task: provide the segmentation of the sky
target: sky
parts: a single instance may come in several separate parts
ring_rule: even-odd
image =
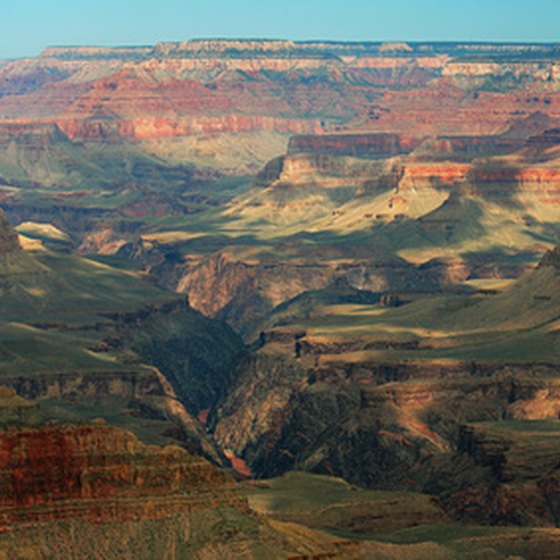
[[[560,0],[0,0],[0,59],[35,55],[48,45],[150,45],[162,41],[176,41],[194,38],[263,38],[383,41],[443,41],[448,40],[467,41],[560,42]]]

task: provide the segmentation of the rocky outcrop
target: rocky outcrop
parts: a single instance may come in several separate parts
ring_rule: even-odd
[[[405,168],[399,160],[377,161],[375,157],[365,158],[351,157],[326,149],[324,153],[316,152],[309,148],[309,152],[296,153],[273,159],[256,175],[255,186],[263,188],[270,187],[278,187],[288,190],[295,187],[301,187],[313,188],[323,187],[328,195],[328,188],[347,187],[351,185],[360,185],[359,194],[364,195],[377,191],[384,192],[394,189],[398,191],[399,181],[403,175]],[[288,200],[283,204],[289,204],[289,196]]]
[[[91,521],[121,523],[138,519],[158,519],[176,512],[223,506],[235,507],[247,512],[247,507],[242,498],[236,495],[230,478],[203,459],[194,457],[181,448],[171,447],[160,449],[143,445],[132,435],[123,430],[97,425],[76,427],[54,427],[35,429],[13,428],[0,432],[0,483],[2,487],[0,506],[2,510],[2,530],[6,531],[18,524],[81,518]]]
[[[213,411],[209,419],[210,425],[215,424],[214,436],[222,447],[248,459],[250,455],[263,453],[265,448],[270,452],[275,449],[290,413],[290,398],[294,389],[307,379],[307,371],[297,363],[282,356],[259,353],[241,360],[237,367],[237,371],[235,376],[238,380],[236,384],[225,398],[225,402],[217,410]],[[245,402],[246,406],[239,406],[240,402]],[[262,440],[265,433],[266,443]]]
[[[197,257],[173,264],[165,263],[154,266],[150,274],[177,291],[188,295],[190,305],[206,315],[221,319],[244,336],[252,336],[260,324],[274,308],[289,301],[305,292],[323,289],[335,282],[344,280],[353,288],[375,292],[394,290],[399,292],[416,291],[429,291],[437,288],[431,275],[421,275],[416,267],[400,259],[394,259],[379,255],[368,259],[363,257],[341,260],[333,254],[333,258],[317,262],[314,258],[304,263],[304,257],[275,261],[237,258],[226,251],[221,251],[202,259]]]
[[[199,263],[187,263],[185,270],[178,269],[174,274],[180,274],[176,290],[187,293],[192,306],[207,315],[224,319],[234,328],[246,332],[277,305],[296,296],[307,289],[320,288],[328,284],[334,271],[328,266],[308,264],[273,264],[246,262],[233,259],[226,253],[218,253]],[[277,281],[282,277],[282,283]]]
[[[0,209],[0,254],[6,256],[10,254],[19,252],[21,249],[18,239],[18,234],[13,230],[4,216],[3,212]]]
[[[519,475],[524,481],[539,478],[546,459],[549,471],[554,469],[558,459],[551,451],[556,435],[542,432],[543,451],[529,451],[531,431],[517,437],[514,420],[556,419],[559,411],[559,388],[555,365],[533,365],[530,376],[524,364],[505,364],[441,361],[410,363],[344,363],[343,355],[338,363],[307,360],[304,352],[298,357],[277,353],[283,341],[271,340],[251,358],[240,363],[235,385],[226,398],[210,415],[210,427],[220,444],[245,460],[254,475],[267,477],[294,469],[340,476],[352,482],[376,488],[408,488],[442,495],[453,502],[454,515],[474,520],[479,510],[459,509],[460,496],[467,496],[462,475],[489,489],[498,476],[487,469],[490,464],[502,465],[504,460],[483,459],[478,444],[469,447],[463,426],[473,422],[503,422],[504,430],[512,422],[508,445],[512,446],[511,465],[503,475],[505,481]],[[465,461],[464,453],[470,454],[479,465],[470,479],[463,471],[442,486],[436,478],[454,467],[447,460]],[[532,524],[538,514],[536,508],[528,517],[522,518],[520,509],[511,502],[512,516],[503,523]],[[550,510],[538,523],[551,524]],[[352,351],[346,347],[339,349],[335,346],[323,352]],[[305,337],[297,340],[305,347]]]
[[[560,247],[555,247],[555,248],[545,253],[539,264],[539,267],[545,267],[549,266],[553,267],[557,270],[560,270]]]

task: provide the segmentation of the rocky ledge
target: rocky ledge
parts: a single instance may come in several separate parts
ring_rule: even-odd
[[[0,530],[7,531],[21,523],[81,518],[96,522],[118,521],[123,522],[141,519],[161,519],[177,511],[194,511],[211,507],[233,507],[245,512],[249,507],[233,488],[234,482],[225,472],[218,469],[202,458],[193,456],[177,445],[160,448],[144,445],[133,435],[123,430],[103,425],[85,425],[81,426],[50,426],[39,428],[11,428],[0,432]]]

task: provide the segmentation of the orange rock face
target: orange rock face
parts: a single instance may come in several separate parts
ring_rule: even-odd
[[[96,140],[111,137],[118,138],[147,139],[168,138],[195,135],[207,135],[225,133],[231,133],[235,134],[262,130],[286,134],[314,133],[320,131],[320,123],[316,121],[300,121],[293,119],[282,119],[264,116],[227,115],[222,117],[210,117],[204,116],[189,118],[144,118],[114,122],[110,122],[91,120],[83,120],[79,118],[57,119],[56,124],[70,138],[74,140]]]

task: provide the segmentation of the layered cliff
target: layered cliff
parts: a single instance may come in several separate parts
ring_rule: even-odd
[[[55,426],[31,429],[11,428],[0,433],[0,473],[2,525],[0,539],[0,556],[8,558],[23,554],[35,558],[79,552],[80,558],[96,558],[101,552],[105,558],[160,558],[163,550],[167,558],[201,557],[210,558],[259,558],[263,555],[286,558],[306,553],[318,558],[325,554],[333,554],[352,543],[295,527],[270,524],[250,512],[247,500],[230,477],[207,462],[175,446],[160,448],[144,446],[130,433],[99,424],[88,426]]]
[[[557,459],[554,448],[558,433],[554,425],[560,409],[557,363],[559,305],[557,251],[549,252],[538,269],[508,287],[476,294],[448,295],[408,302],[382,299],[334,300],[331,293],[309,292],[307,299],[298,298],[269,316],[269,322],[251,356],[239,362],[233,387],[209,414],[209,425],[219,444],[244,460],[255,476],[277,475],[293,469],[340,476],[350,481],[375,488],[417,490],[440,496],[445,509],[456,519],[472,523],[535,526],[557,525]]]
[[[290,254],[283,259],[280,253],[272,263],[265,253],[260,259],[253,255],[249,259],[239,254],[220,251],[203,258],[188,258],[170,267],[164,264],[153,267],[150,274],[164,282],[166,286],[188,294],[190,305],[205,314],[223,320],[244,336],[250,339],[255,336],[259,326],[275,308],[310,290],[321,290],[341,281],[358,289],[376,292],[428,292],[439,289],[439,278],[434,274],[424,274],[415,266],[401,259],[388,256],[382,252],[357,251],[355,255],[346,254],[346,259],[335,249],[320,258],[316,258],[303,251],[299,253],[285,248]]]
[[[203,459],[194,457],[180,447],[156,448],[143,445],[131,434],[118,429],[98,425],[77,427],[53,427],[38,429],[11,428],[0,435],[0,465],[2,485],[3,533],[17,524],[59,520],[79,517],[89,521],[122,523],[136,519],[141,510],[143,519],[157,519],[180,511],[189,511],[216,506],[235,507],[247,512],[247,507],[233,489],[233,482],[223,473]]]
[[[0,430],[0,473],[1,501],[0,558],[59,556],[79,551],[80,558],[97,558],[100,553],[107,559],[161,558],[162,552],[170,559],[193,558],[225,559],[296,558],[320,559],[341,557],[356,559],[389,552],[392,556],[408,552],[410,548],[373,541],[362,542],[309,528],[304,518],[297,521],[290,515],[285,522],[251,509],[246,490],[218,468],[176,446],[157,447],[144,445],[127,431],[109,427],[97,421],[89,425],[52,425],[32,428],[14,427]],[[446,518],[426,497],[418,507],[436,519]],[[420,544],[413,549],[423,557],[429,558],[434,549]],[[411,512],[412,518],[422,513]]]
[[[518,47],[504,50],[466,45],[384,45],[380,43],[314,43],[282,41],[231,41],[170,42],[143,48],[54,47],[45,50],[39,58],[10,62],[0,70],[0,114],[8,118],[48,117],[56,120],[71,137],[81,140],[103,138],[110,131],[126,138],[144,139],[271,130],[278,134],[360,129],[379,132],[406,131],[409,136],[438,133],[493,133],[506,126],[509,120],[536,108],[554,115],[554,91],[543,93],[541,86],[555,81],[557,73],[556,52],[538,46]],[[505,93],[493,91],[487,80],[496,79]],[[485,56],[500,58],[494,61],[476,60]],[[493,110],[498,100],[503,110]]]

